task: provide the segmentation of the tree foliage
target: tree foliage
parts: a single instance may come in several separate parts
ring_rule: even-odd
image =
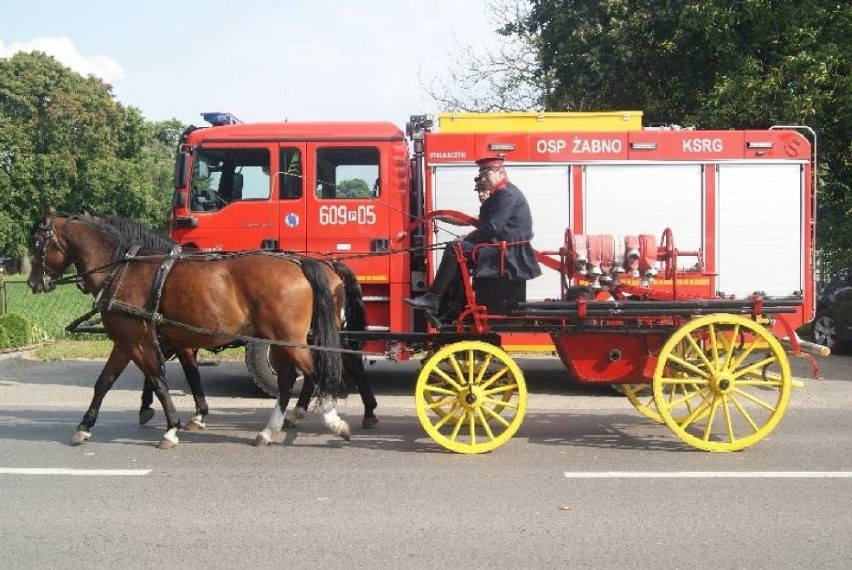
[[[172,186],[171,177],[174,151],[181,128],[177,120],[154,124],[145,120],[138,109],[123,106],[114,99],[111,86],[93,76],[83,77],[42,52],[16,54],[0,61],[0,255],[20,256],[25,250],[25,244],[41,205],[48,204],[65,211],[76,212],[85,207],[101,212],[136,218],[162,230],[166,228]]]
[[[675,123],[707,129],[767,128],[773,125],[808,125],[818,133],[819,186],[818,243],[822,259],[829,268],[852,264],[852,114],[849,109],[852,87],[852,4],[835,0],[744,0],[737,2],[723,0],[533,0],[527,3],[516,0],[514,10],[505,9],[508,0],[494,0],[504,19],[499,31],[514,42],[526,67],[509,75],[539,99],[526,110],[568,111],[642,109],[646,123]],[[463,98],[475,75],[455,74],[468,80],[457,87],[463,95],[435,99],[455,104],[458,109],[486,111],[501,107],[495,103],[506,99],[498,88],[475,100]],[[486,86],[490,70],[509,70],[518,57],[492,49],[487,66],[481,66],[482,56],[467,55],[465,71],[480,69]],[[492,81],[501,82],[500,75],[492,73]]]
[[[336,191],[337,198],[353,198],[366,199],[372,197],[372,192],[367,182],[360,178],[355,178],[351,179],[342,180],[337,184]]]

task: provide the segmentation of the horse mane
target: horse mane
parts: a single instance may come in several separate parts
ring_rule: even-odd
[[[92,217],[97,225],[107,228],[118,238],[127,249],[133,246],[140,246],[140,248],[162,253],[169,252],[176,243],[163,235],[154,231],[141,222],[131,219],[110,215],[101,215]]]

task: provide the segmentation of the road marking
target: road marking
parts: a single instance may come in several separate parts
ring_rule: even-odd
[[[143,476],[151,473],[150,469],[79,469],[57,468],[0,468],[0,475],[59,475],[82,476]]]
[[[623,472],[612,471],[608,472],[565,472],[565,477],[572,479],[656,479],[689,478],[695,479],[706,478],[763,478],[767,479],[798,478],[852,478],[852,471],[785,471],[751,472],[724,471],[720,472],[685,471],[681,472]]]

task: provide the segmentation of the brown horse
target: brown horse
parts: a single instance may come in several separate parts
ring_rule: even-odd
[[[366,329],[365,311],[362,292],[354,273],[346,264],[338,260],[322,260],[322,267],[330,283],[332,297],[338,310],[343,306],[344,331],[362,331]],[[359,342],[347,341],[347,350],[342,353],[343,377],[348,385],[354,384],[360,395],[364,409],[362,428],[373,428],[380,422],[374,412],[378,404],[366,377]],[[197,349],[176,350],[161,344],[161,349],[169,355],[175,354],[182,367],[195,402],[195,413],[183,428],[187,430],[200,430],[206,427],[205,420],[209,410],[200,380],[200,374],[197,362]],[[135,245],[161,253],[167,253],[174,249],[178,244],[134,220],[107,215],[83,214],[94,218],[96,222],[110,225]],[[284,427],[294,427],[307,413],[307,409],[314,392],[314,385],[309,381],[303,383],[298,402],[294,408],[285,413]],[[154,417],[155,413],[152,407],[154,393],[151,384],[144,383],[139,418],[140,425],[144,425]],[[288,384],[296,379],[284,379]]]
[[[264,429],[256,436],[255,445],[266,445],[282,427],[290,389],[288,382],[298,368],[317,386],[317,396],[327,427],[348,441],[350,436],[349,425],[336,414],[335,401],[342,388],[340,346],[337,330],[340,312],[335,310],[329,281],[318,262],[259,252],[182,258],[177,255],[152,254],[139,249],[117,229],[90,216],[67,216],[50,210],[43,213],[33,237],[33,262],[28,284],[34,293],[50,292],[62,281],[63,271],[73,264],[78,272],[74,279],[83,291],[95,294],[104,327],[114,347],[95,385],[93,400],[71,440],[75,444],[87,441],[105,395],[130,360],[139,367],[163,407],[168,428],[158,447],[167,449],[178,444],[177,429],[181,426],[165,381],[164,360],[158,335],[175,351],[218,347],[236,339],[263,339],[270,343],[270,358],[279,378],[279,398]],[[313,345],[308,345],[308,331],[313,331]]]
[[[362,291],[351,268],[339,260],[323,260],[321,265],[328,279],[336,310],[343,310],[343,330],[348,331],[362,331],[366,329],[366,322]],[[375,427],[379,421],[375,414],[377,403],[366,377],[360,343],[347,340],[347,350],[342,352],[343,377],[347,384],[354,384],[360,395],[364,409],[362,428]],[[174,249],[178,244],[134,220],[107,215],[91,215],[95,222],[109,224],[134,244],[162,253],[167,253]],[[175,353],[183,369],[195,402],[196,412],[185,426],[186,430],[204,429],[206,417],[209,410],[200,380],[200,374],[197,362],[197,351],[193,349],[174,350],[170,347],[162,347],[168,354]],[[285,413],[284,427],[294,427],[307,413],[307,409],[316,387],[309,380],[304,382],[295,408]],[[153,418],[153,387],[147,383],[143,386],[142,403],[139,414],[140,425],[144,425]],[[296,381],[288,378],[287,382]]]

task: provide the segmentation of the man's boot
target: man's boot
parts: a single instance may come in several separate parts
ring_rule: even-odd
[[[404,299],[404,302],[416,309],[426,310],[432,313],[436,313],[439,311],[441,298],[435,293],[428,292],[421,296],[414,298],[408,298]]]

